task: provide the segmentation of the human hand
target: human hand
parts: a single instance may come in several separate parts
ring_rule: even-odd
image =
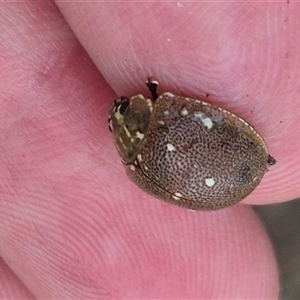
[[[299,87],[297,62],[300,56],[296,51],[299,41],[295,21],[299,13],[292,3],[285,6],[281,4],[191,3],[57,3],[69,25],[66,24],[55,4],[37,3],[5,4],[1,6],[2,39],[1,60],[2,87],[0,128],[1,132],[1,192],[0,223],[2,267],[1,291],[12,298],[29,298],[30,293],[36,298],[137,298],[141,299],[154,298],[276,298],[278,291],[277,267],[271,245],[265,232],[252,209],[244,204],[264,204],[284,201],[297,197],[299,135],[297,123],[299,102],[297,92]],[[277,160],[277,164],[266,174],[258,188],[240,204],[215,212],[193,212],[164,203],[147,195],[134,186],[127,178],[107,128],[108,109],[112,100],[120,95],[148,94],[144,83],[146,76],[153,76],[160,81],[159,92],[168,91],[198,98],[210,93],[209,101],[235,113],[253,125],[265,139],[271,153]],[[70,26],[90,56],[84,53],[68,26]],[[90,55],[103,77],[91,62]],[[12,275],[4,263],[17,275]]]

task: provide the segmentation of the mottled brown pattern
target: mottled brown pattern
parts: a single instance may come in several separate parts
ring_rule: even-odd
[[[140,113],[131,111],[126,121],[126,112],[124,116],[124,124],[129,123],[142,122],[144,130],[147,128],[144,139],[139,142],[139,146],[134,156],[132,154],[132,147],[127,148],[131,156],[126,158],[129,153],[120,153],[126,165],[127,173],[131,180],[148,193],[167,202],[195,210],[214,210],[229,206],[241,200],[251,193],[259,183],[267,170],[269,155],[265,143],[256,131],[247,123],[231,113],[222,109],[197,100],[165,93],[160,96],[153,104],[153,111],[147,113],[143,104],[143,115],[149,117],[141,120]],[[122,128],[113,128],[115,140],[122,134]],[[135,160],[135,170],[133,171],[129,166],[140,153],[139,160]],[[206,179],[215,183],[211,186],[206,185]],[[136,114],[140,119],[133,119]],[[131,105],[136,109],[140,107]],[[139,100],[141,105],[141,99],[135,96]]]

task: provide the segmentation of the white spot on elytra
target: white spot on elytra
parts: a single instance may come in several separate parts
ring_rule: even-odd
[[[136,133],[136,137],[140,139],[141,141],[144,137],[144,134],[140,133],[138,130]]]
[[[181,115],[184,116],[188,115],[188,112],[186,108],[183,108],[181,112]]]
[[[145,164],[144,168],[147,172],[149,169]]]
[[[167,145],[167,149],[170,151],[175,151],[176,150],[174,146],[172,144],[168,143]]]
[[[182,194],[178,192],[177,193],[176,191],[175,196],[180,197],[182,197]]]
[[[137,157],[138,161],[142,161],[143,159],[141,154],[138,154]]]
[[[211,129],[213,125],[213,123],[211,119],[212,118],[207,117],[206,114],[205,114],[201,112],[195,112],[194,115],[196,119],[200,119],[204,125],[205,126],[209,129]]]
[[[212,178],[206,178],[205,180],[205,184],[210,187],[214,185],[215,184],[215,180]]]
[[[129,166],[131,171],[135,171],[135,166],[131,164],[130,166]]]
[[[160,120],[156,122],[159,124],[162,125],[166,124],[165,123],[165,122],[161,120]]]
[[[164,110],[164,115],[166,115],[166,116],[170,114],[170,113],[167,109],[165,112]]]

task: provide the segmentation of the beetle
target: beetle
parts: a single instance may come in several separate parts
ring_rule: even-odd
[[[224,109],[201,100],[183,96],[175,95],[169,92],[158,95],[157,90],[158,82],[149,77],[146,83],[152,95],[152,99],[139,94],[129,98],[122,96],[113,101],[110,108],[108,122],[117,149],[130,179],[140,188],[151,195],[170,203],[193,210],[214,210],[224,208],[239,202],[251,193],[260,182],[270,166],[274,165],[276,161],[269,153],[265,142],[256,130],[240,117]]]

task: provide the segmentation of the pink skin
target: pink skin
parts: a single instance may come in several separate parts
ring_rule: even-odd
[[[41,1],[30,3],[0,4],[1,33],[0,58],[1,71],[0,150],[0,249],[1,257],[0,298],[55,298],[106,299],[113,298],[158,299],[190,298],[213,299],[273,299],[278,297],[278,271],[271,244],[263,228],[250,206],[244,204],[262,204],[283,202],[298,197],[299,159],[299,90],[300,66],[298,23],[300,9],[297,4],[265,3],[144,3],[63,2],[55,4]],[[159,92],[167,91],[199,98],[209,94],[208,101],[230,110],[250,122],[264,137],[271,153],[277,160],[277,164],[270,168],[259,187],[241,204],[216,212],[192,212],[157,200],[140,191],[128,180],[107,128],[108,109],[112,100],[120,95],[148,94],[144,81],[148,75],[160,80]]]

